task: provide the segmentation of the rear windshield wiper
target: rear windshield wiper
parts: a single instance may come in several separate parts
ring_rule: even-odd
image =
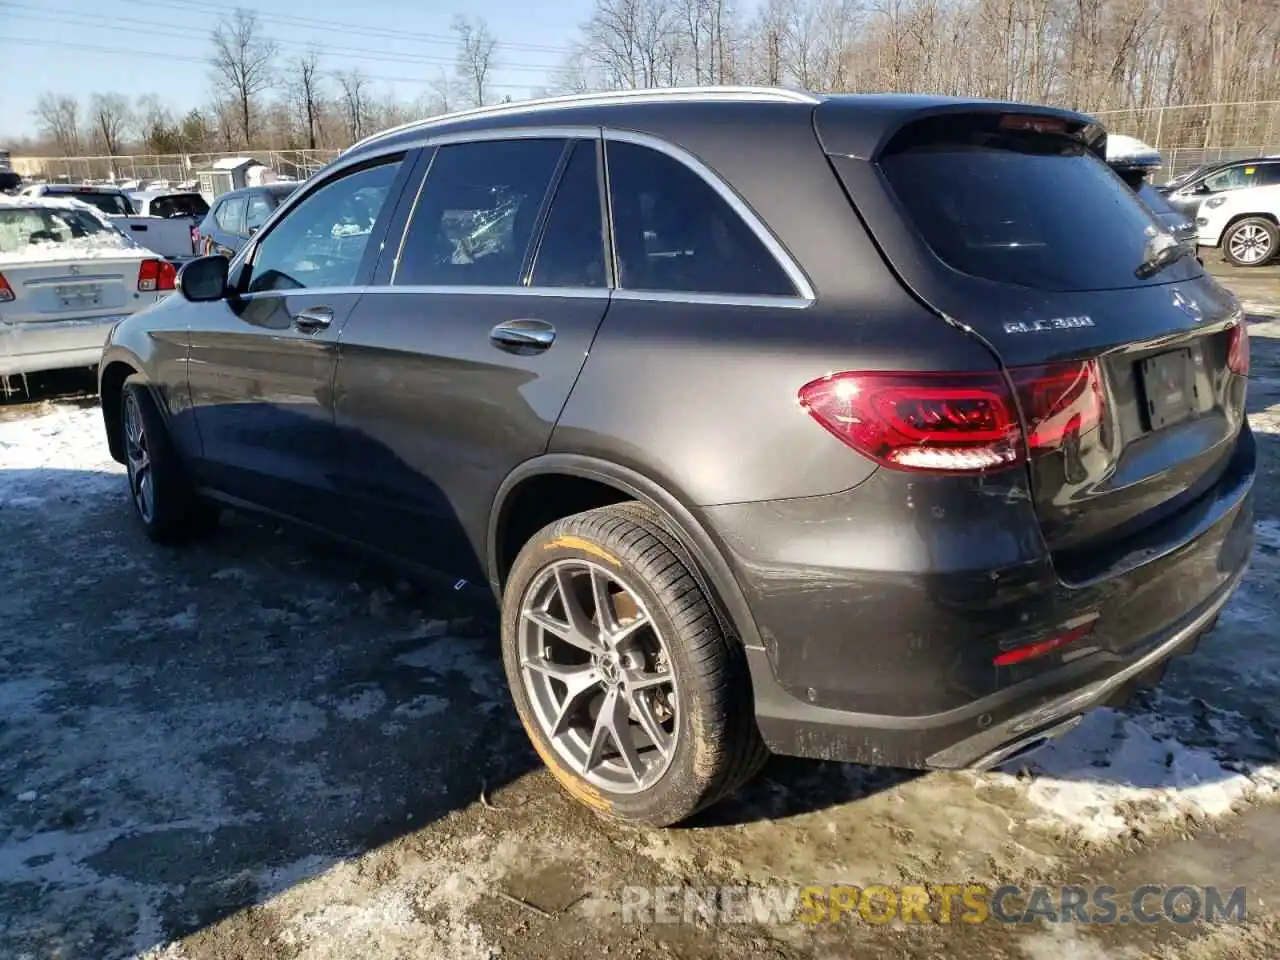
[[[1152,240],[1150,252],[1145,259],[1134,271],[1135,278],[1144,279],[1151,277],[1182,258],[1195,253],[1195,246],[1179,240],[1168,234],[1162,234]]]

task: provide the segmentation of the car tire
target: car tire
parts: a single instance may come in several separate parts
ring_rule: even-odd
[[[175,451],[166,425],[148,385],[136,375],[126,379],[122,389],[119,423],[121,448],[125,453],[126,469],[131,501],[136,515],[150,540],[164,544],[181,543],[209,533],[219,524],[217,507],[197,496]]]
[[[768,755],[756,726],[750,680],[742,647],[726,632],[675,539],[651,510],[636,504],[620,504],[573,515],[546,526],[526,543],[513,564],[503,595],[501,628],[504,664],[518,715],[539,756],[572,797],[607,817],[663,827],[677,823],[738,789],[760,769]],[[566,592],[575,599],[575,612],[565,605]],[[603,619],[596,597],[606,596]]]
[[[1237,267],[1252,267],[1261,266],[1273,259],[1280,248],[1280,230],[1275,222],[1262,217],[1247,217],[1230,225],[1222,238],[1221,245],[1222,255],[1227,262]]]

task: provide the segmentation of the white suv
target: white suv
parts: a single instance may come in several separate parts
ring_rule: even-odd
[[[1198,245],[1221,248],[1224,259],[1236,266],[1251,267],[1264,265],[1274,257],[1280,248],[1280,184],[1230,191],[1208,198],[1200,206],[1196,217]]]

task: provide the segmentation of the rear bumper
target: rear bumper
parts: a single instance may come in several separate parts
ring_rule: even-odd
[[[1167,525],[1168,542],[1148,560],[1082,586],[1060,584],[1035,537],[1015,535],[1020,524],[1035,521],[1014,485],[1001,491],[988,480],[972,488],[969,515],[950,523],[953,496],[940,486],[932,503],[928,483],[913,481],[908,514],[889,490],[902,476],[888,477],[877,491],[873,480],[846,494],[800,502],[706,508],[705,513],[725,543],[765,646],[748,649],[758,723],[765,741],[776,753],[911,768],[953,768],[993,764],[1098,705],[1118,705],[1138,686],[1158,680],[1169,657],[1191,650],[1228,599],[1247,568],[1253,537],[1254,439],[1245,428],[1229,467],[1216,486]],[[993,657],[1017,644],[1060,634],[1066,625],[1096,617],[1093,634],[1043,656],[1012,666],[995,667]],[[838,556],[852,561],[839,569],[829,563]],[[802,566],[805,556],[827,562]]]
[[[0,376],[10,376],[98,364],[108,332],[126,315],[113,315],[104,317],[11,324],[0,322]]]

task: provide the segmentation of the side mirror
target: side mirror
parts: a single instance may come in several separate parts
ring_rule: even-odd
[[[225,299],[228,288],[228,259],[219,255],[212,255],[197,258],[185,264],[178,272],[175,283],[176,288],[186,300],[193,302],[211,302]]]

